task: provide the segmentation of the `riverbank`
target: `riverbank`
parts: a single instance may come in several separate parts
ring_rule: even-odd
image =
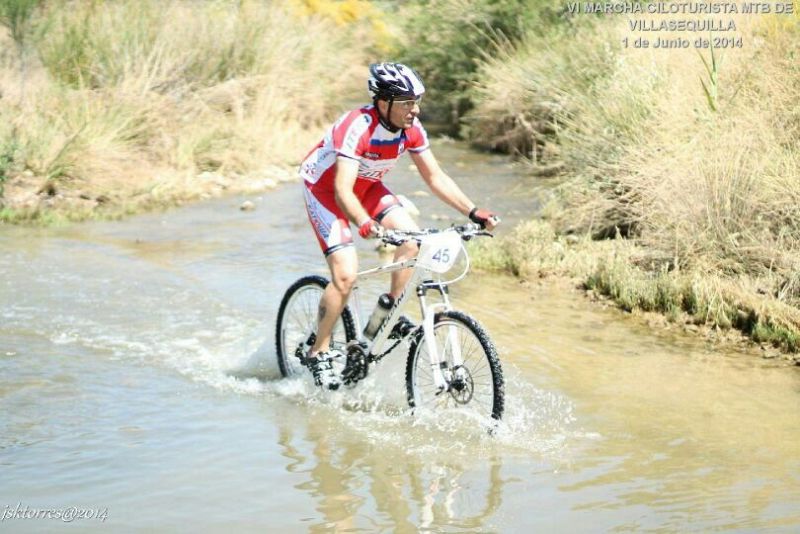
[[[363,71],[370,55],[379,53],[390,39],[377,8],[356,0],[341,2],[295,0],[281,3],[244,2],[124,1],[109,3],[78,1],[67,3],[18,2],[22,16],[0,16],[0,222],[46,224],[61,220],[114,217],[227,193],[246,193],[265,190],[286,179],[319,136],[322,126],[355,94],[363,94]]]
[[[581,236],[559,234],[548,221],[532,221],[518,226],[502,238],[471,244],[474,266],[485,271],[505,272],[535,283],[564,284],[579,289],[590,299],[605,305],[612,305],[639,316],[646,324],[658,329],[677,329],[692,335],[699,335],[723,346],[748,346],[764,358],[780,358],[800,365],[798,343],[800,328],[800,310],[763,292],[763,281],[745,277],[730,278],[713,272],[669,269],[664,266],[670,259],[657,255],[652,248],[640,245],[632,239],[593,240],[588,233]]]
[[[42,225],[52,225],[90,220],[114,220],[143,212],[180,206],[188,202],[208,200],[227,195],[244,195],[261,193],[274,189],[282,183],[297,181],[296,169],[287,165],[269,165],[259,172],[226,176],[217,172],[205,171],[199,174],[178,173],[142,181],[134,180],[125,184],[114,183],[78,182],[62,185],[44,184],[32,174],[24,174],[12,180],[7,184],[0,211],[0,223]]]

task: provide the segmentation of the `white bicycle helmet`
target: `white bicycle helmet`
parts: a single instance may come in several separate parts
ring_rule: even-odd
[[[424,94],[425,88],[419,74],[413,69],[401,63],[384,62],[370,65],[369,70],[368,89],[373,100],[380,99],[391,101],[398,97],[405,97],[418,98]]]

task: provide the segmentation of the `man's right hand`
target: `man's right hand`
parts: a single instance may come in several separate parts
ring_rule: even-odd
[[[362,238],[366,239],[379,236],[382,232],[382,228],[377,222],[370,218],[371,219],[367,219],[360,224],[358,232]]]

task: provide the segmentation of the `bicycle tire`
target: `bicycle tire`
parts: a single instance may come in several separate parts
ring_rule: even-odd
[[[294,376],[304,371],[304,367],[295,354],[298,345],[306,341],[316,323],[319,302],[329,281],[324,277],[316,275],[308,275],[297,280],[286,291],[280,304],[276,324],[276,355],[281,374],[285,377]],[[335,326],[331,343],[332,348],[343,348],[346,343],[356,338],[355,326],[351,310],[346,305]]]
[[[463,366],[468,373],[469,380],[465,380],[461,390],[452,390],[436,395],[437,389],[434,384],[422,328],[418,331],[411,343],[406,366],[406,386],[408,403],[412,408],[425,407],[435,410],[453,408],[469,404],[473,410],[484,416],[500,421],[504,410],[504,382],[501,364],[493,343],[487,333],[477,321],[465,313],[456,311],[438,312],[434,318],[434,333],[445,332],[448,325],[459,329],[458,341],[462,352]],[[446,337],[440,341],[437,335],[437,346],[441,358],[452,368],[452,349],[448,350]],[[478,386],[480,397],[475,396]]]

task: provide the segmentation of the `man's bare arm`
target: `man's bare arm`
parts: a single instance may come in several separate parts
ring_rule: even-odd
[[[459,187],[452,178],[442,170],[431,150],[429,149],[419,153],[410,153],[423,179],[434,194],[442,200],[464,215],[469,216],[476,206]],[[500,221],[489,212],[485,212],[492,217],[482,222],[488,230],[492,230]]]
[[[439,165],[430,148],[420,153],[410,153],[412,158],[418,169],[423,179],[434,194],[443,201],[461,213],[466,216],[475,205],[462,191],[451,177],[444,172]]]

